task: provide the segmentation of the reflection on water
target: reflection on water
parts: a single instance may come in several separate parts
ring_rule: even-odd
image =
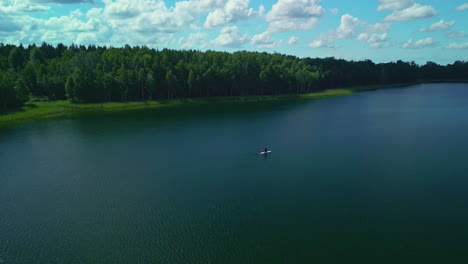
[[[466,170],[468,119],[468,86],[464,84],[430,84],[404,89],[392,89],[310,101],[220,104],[102,113],[88,113],[0,128],[0,259],[5,263],[325,263],[374,262],[404,263],[409,262],[441,263],[442,260],[461,263],[465,260],[468,213],[465,209],[468,203]],[[258,150],[266,146],[275,152],[259,156]]]

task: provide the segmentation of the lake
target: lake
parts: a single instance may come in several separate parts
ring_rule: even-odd
[[[426,84],[313,100],[201,105],[104,113],[90,113],[0,127],[0,263],[328,263],[465,263],[468,258],[468,84]],[[257,151],[266,146],[274,152],[267,156],[258,155]]]

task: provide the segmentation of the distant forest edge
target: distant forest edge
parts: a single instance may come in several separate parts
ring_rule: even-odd
[[[66,45],[60,44],[54,46],[44,43],[40,46],[33,45],[25,46],[5,45],[0,43],[0,112],[20,107],[28,101],[62,100],[67,99],[73,103],[142,101],[164,99],[205,97],[295,94],[316,92],[330,89],[360,86],[448,80],[466,81],[468,77],[468,62],[460,61],[444,66],[430,61],[423,65],[401,61],[376,64],[369,60],[359,61],[350,61],[332,58],[300,58],[288,55],[241,51],[232,53],[211,51],[153,49],[143,46],[115,48],[110,47]]]

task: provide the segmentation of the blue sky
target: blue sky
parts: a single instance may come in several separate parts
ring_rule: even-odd
[[[235,51],[239,50],[277,52],[304,57],[333,57],[354,60],[370,59],[380,63],[397,60],[414,61],[421,64],[431,60],[444,65],[459,60],[468,60],[468,2],[464,0],[362,0],[358,1],[342,0],[66,0],[0,0],[0,42],[13,44],[50,43],[111,45],[117,47],[127,44],[161,48]]]

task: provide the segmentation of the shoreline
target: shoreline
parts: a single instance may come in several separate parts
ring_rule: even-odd
[[[171,99],[147,101],[119,102],[92,103],[80,104],[73,104],[66,100],[42,102],[30,102],[18,110],[13,110],[6,113],[0,114],[0,125],[23,121],[35,120],[70,115],[81,112],[100,111],[119,111],[148,108],[171,107],[186,105],[194,105],[222,103],[244,103],[253,102],[315,99],[348,95],[360,92],[371,91],[388,88],[398,88],[427,83],[437,83],[434,81],[427,82],[420,82],[396,84],[360,86],[338,89],[331,89],[313,93],[301,94],[267,95],[248,96],[214,97],[191,98]],[[446,80],[438,83],[467,83],[468,81],[457,81]]]

